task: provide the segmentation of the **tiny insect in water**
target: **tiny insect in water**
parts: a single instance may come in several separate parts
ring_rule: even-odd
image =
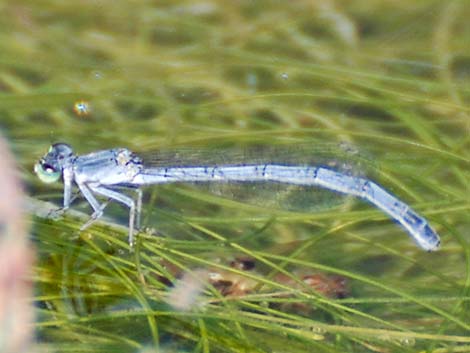
[[[73,109],[75,113],[79,116],[85,116],[90,114],[91,110],[90,103],[84,100],[81,100],[76,102],[75,101]]]

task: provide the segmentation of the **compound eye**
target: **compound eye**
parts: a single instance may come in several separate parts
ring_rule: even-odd
[[[73,153],[71,146],[65,143],[56,143],[50,147],[48,154],[56,156],[57,158],[62,160],[66,157],[70,157]]]
[[[61,171],[56,169],[51,165],[40,161],[34,165],[34,170],[40,180],[45,183],[52,183],[58,181],[60,177],[61,173]]]

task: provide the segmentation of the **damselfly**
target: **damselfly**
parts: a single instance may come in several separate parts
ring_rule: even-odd
[[[120,202],[129,208],[129,245],[133,244],[134,227],[140,227],[140,218],[142,203],[141,187],[154,184],[183,183],[278,183],[309,187],[317,187],[348,195],[356,196],[369,202],[380,209],[401,225],[421,248],[428,251],[436,250],[440,243],[440,238],[425,219],[379,185],[369,179],[336,170],[327,165],[312,165],[286,162],[260,161],[243,163],[227,161],[216,163],[210,161],[194,163],[179,163],[177,154],[172,162],[161,159],[156,163],[149,163],[145,159],[125,148],[118,148],[94,152],[84,155],[75,155],[70,145],[63,143],[56,143],[50,147],[49,151],[35,166],[35,172],[42,181],[48,183],[58,181],[62,175],[64,186],[63,206],[66,210],[72,202],[72,187],[74,183],[94,210],[90,220],[82,226],[82,230],[89,226],[93,221],[101,217],[108,202],[100,203],[94,195],[100,195],[106,198]],[[121,188],[134,188],[138,195],[136,200],[122,192]]]

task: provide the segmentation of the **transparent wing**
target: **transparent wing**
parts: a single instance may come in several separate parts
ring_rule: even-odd
[[[374,163],[349,145],[329,143],[288,144],[266,145],[258,143],[249,143],[241,146],[223,145],[195,148],[194,146],[140,153],[137,154],[143,159],[144,165],[148,167],[203,166],[211,167],[224,165],[255,164],[272,164],[322,166],[340,171],[346,174],[369,176],[374,172]],[[344,202],[344,195],[316,187],[301,186],[277,183],[249,182],[228,183],[223,182],[193,183],[187,183],[183,186],[178,186],[179,192],[211,193],[224,198],[258,206],[269,209],[276,209],[308,212],[331,208]]]

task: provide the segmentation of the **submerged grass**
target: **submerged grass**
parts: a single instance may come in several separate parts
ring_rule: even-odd
[[[39,255],[35,270],[38,350],[64,352],[367,352],[462,352],[470,350],[470,317],[469,161],[469,28],[466,24],[470,9],[463,1],[421,1],[415,2],[351,1],[347,3],[299,1],[291,5],[273,2],[136,2],[84,1],[72,4],[49,1],[24,1],[3,5],[0,38],[0,126],[15,150],[38,217],[32,217],[32,233]],[[88,206],[78,202],[77,211],[57,221],[47,218],[50,205],[38,200],[61,202],[61,185],[41,185],[31,171],[33,164],[47,149],[51,142],[68,141],[79,154],[119,145],[142,151],[165,147],[214,148],[222,144],[241,145],[251,141],[267,145],[283,143],[322,146],[333,144],[363,158],[374,178],[425,216],[442,236],[442,250],[426,254],[412,244],[402,229],[368,205],[353,200],[323,205],[315,212],[285,212],[263,205],[249,205],[180,185],[150,188],[146,191],[144,224],[150,228],[139,234],[135,252],[129,252],[124,226],[126,214],[119,205],[108,208],[109,223],[101,222],[83,232],[78,232]],[[177,310],[168,304],[169,293],[184,274],[199,276],[203,285],[177,292],[189,303],[185,310]],[[77,115],[73,108],[77,101],[86,101],[90,107],[89,115]]]

